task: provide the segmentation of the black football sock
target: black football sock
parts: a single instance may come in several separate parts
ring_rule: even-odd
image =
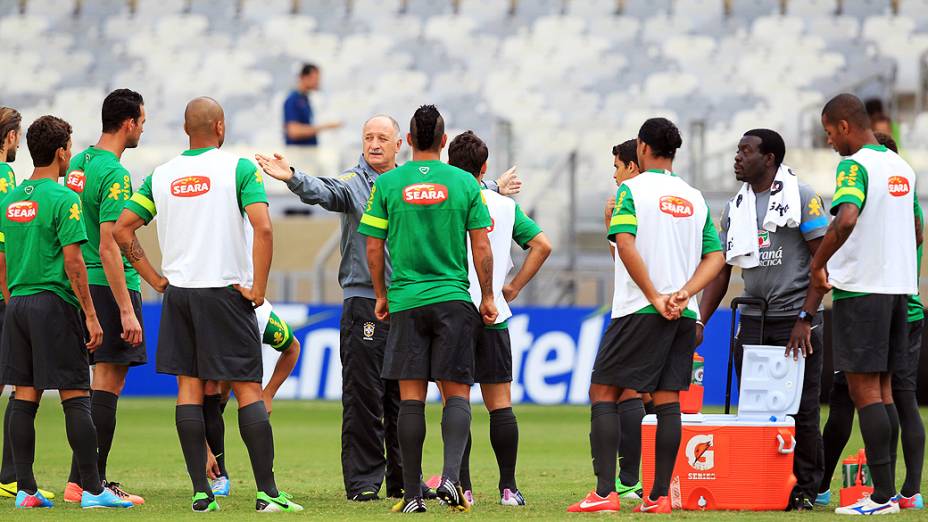
[[[472,490],[472,485],[469,466],[470,460],[470,455],[472,444],[472,438],[470,433],[468,433],[468,438],[461,461],[460,472],[460,483],[463,490]]]
[[[108,456],[111,449],[117,421],[116,415],[119,396],[106,391],[97,390],[92,393],[91,400],[91,413],[97,434],[98,458],[98,470],[101,479],[105,481]]]
[[[616,449],[619,445],[620,433],[620,421],[616,402],[598,402],[591,405],[591,444],[597,476],[597,486],[596,491],[599,496],[606,497],[615,490]]]
[[[212,494],[206,474],[207,456],[205,442],[205,430],[202,406],[197,404],[176,405],[175,412],[176,427],[189,476],[190,476],[194,493],[205,493],[212,498]]]
[[[619,474],[621,483],[626,486],[633,486],[639,482],[641,451],[641,426],[645,411],[644,404],[640,398],[634,398],[618,403],[621,431],[621,441],[619,447],[620,458],[619,463],[620,472]]]
[[[12,405],[16,394],[11,394],[6,406],[3,419],[2,434],[3,439],[2,452],[2,466],[0,466],[0,483],[10,483],[16,481],[15,466],[13,459],[13,451],[10,431],[12,412]]]
[[[514,492],[518,489],[515,476],[519,439],[519,432],[517,419],[511,407],[497,409],[490,413],[490,440],[497,460],[499,471],[499,479],[498,488],[501,493],[503,489],[509,489]]]
[[[204,398],[203,409],[206,434],[206,439],[210,449],[215,457],[220,471],[221,476],[229,477],[225,466],[224,435],[225,429],[221,403],[222,395],[216,395],[206,395]]]
[[[895,404],[884,404],[889,419],[890,429],[890,465],[894,475],[895,475],[899,437],[900,421]]]
[[[461,397],[450,397],[446,400],[442,415],[441,426],[444,451],[444,461],[442,475],[453,482],[458,483],[460,479],[460,472],[461,458],[470,435],[471,415],[471,407],[469,401]]]
[[[919,409],[915,391],[894,391],[893,393],[900,424],[900,430],[905,466],[905,480],[900,491],[903,496],[910,497],[920,492],[920,488],[926,441],[925,430]]]
[[[886,408],[882,402],[876,402],[858,409],[860,429],[865,445],[868,465],[870,470],[874,486],[871,498],[876,503],[885,503],[895,494],[894,477],[894,472],[891,467],[890,445],[891,427]]]
[[[102,493],[102,482],[98,471],[97,440],[96,433],[91,412],[91,402],[90,397],[76,397],[61,402],[64,412],[67,438],[74,456],[77,460],[81,479],[80,485],[83,490],[95,495]]]
[[[35,419],[38,408],[38,403],[14,399],[9,407],[12,408],[10,433],[12,436],[14,465],[16,470],[17,488],[29,494],[35,494],[37,490],[36,480],[33,471],[33,467],[35,452]]]
[[[831,391],[829,403],[829,415],[822,432],[824,451],[825,464],[822,482],[819,487],[819,492],[825,492],[830,490],[832,478],[852,432],[855,410],[846,385],[834,384]]]
[[[257,489],[274,498],[279,496],[273,471],[274,451],[274,443],[272,429],[265,403],[260,400],[238,410],[238,420],[241,437],[247,447],[255,478]]]
[[[649,496],[651,500],[656,500],[660,497],[668,494],[669,486],[681,439],[682,429],[680,404],[677,402],[654,406],[657,417],[657,426],[655,444],[655,474],[654,483]]]
[[[68,481],[70,483],[81,485],[80,472],[76,456],[72,453],[71,465],[70,469]],[[93,396],[93,390],[91,390],[90,393],[91,401]]]
[[[654,404],[652,399],[652,401],[644,402],[643,405],[646,414],[655,414]]]
[[[421,470],[422,452],[426,431],[426,427],[424,411],[425,405],[423,401],[403,400],[400,404],[397,423],[397,433],[403,465],[404,499],[409,500],[421,495]]]

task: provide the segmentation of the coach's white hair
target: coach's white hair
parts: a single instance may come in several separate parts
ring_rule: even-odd
[[[362,127],[362,133],[364,127],[366,127],[368,123],[375,119],[379,118],[383,118],[388,119],[391,123],[394,129],[396,138],[401,138],[401,129],[397,121],[392,116],[385,114],[375,114],[369,118],[365,121]]]

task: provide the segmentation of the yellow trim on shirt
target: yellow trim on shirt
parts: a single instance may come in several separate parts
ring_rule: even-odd
[[[636,216],[630,215],[617,215],[613,216],[610,222],[610,227],[620,225],[637,225],[637,220]]]
[[[861,202],[865,200],[865,193],[861,190],[857,188],[853,187],[840,187],[835,193],[833,199],[836,200],[842,197],[847,196],[851,196],[855,198],[860,200]]]
[[[139,205],[146,209],[153,217],[156,213],[154,202],[139,192],[135,192],[129,200]]]
[[[381,218],[368,214],[363,214],[360,223],[365,224],[372,227],[384,230],[388,230],[388,220]]]

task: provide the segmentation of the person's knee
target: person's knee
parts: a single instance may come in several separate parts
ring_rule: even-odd
[[[405,401],[410,400],[424,402],[426,399],[428,381],[420,380],[400,380],[399,384],[400,400]]]
[[[490,412],[504,408],[508,408],[512,406],[511,399],[510,383],[502,383],[498,384],[481,384],[481,391],[486,408]]]
[[[600,402],[617,402],[623,390],[619,387],[594,383],[590,385],[589,394],[591,405]]]
[[[32,402],[38,403],[41,399],[42,391],[32,387],[21,386],[17,386],[15,390],[15,396],[16,400]]]
[[[624,402],[624,401],[638,398],[642,398],[642,394],[638,393],[636,390],[628,389],[624,389],[620,395],[618,402]]]
[[[61,401],[63,402],[71,399],[83,397],[89,397],[90,393],[88,390],[59,390],[59,396]],[[17,399],[22,400],[30,400],[28,399],[21,399],[18,393],[17,395]],[[39,402],[37,400],[29,402]]]
[[[470,400],[470,395],[471,385],[447,381],[442,381],[441,384],[442,393],[445,400],[452,397],[457,397],[462,398],[468,401]]]
[[[194,377],[184,376],[178,376],[177,380],[178,386],[178,394],[177,405],[194,404],[202,405],[204,393],[204,381]]]
[[[243,408],[263,399],[261,384],[258,382],[232,382],[231,386],[239,406],[239,408]]]
[[[94,367],[92,383],[92,389],[95,390],[108,392],[118,396],[124,388],[128,367],[125,365],[119,365],[108,363],[97,363]]]
[[[654,407],[660,406],[666,404],[675,403],[679,403],[679,391],[658,390],[652,393]]]
[[[204,384],[204,394],[208,396],[211,395],[220,395],[221,391],[220,389],[220,385],[219,381],[213,380],[207,380]]]

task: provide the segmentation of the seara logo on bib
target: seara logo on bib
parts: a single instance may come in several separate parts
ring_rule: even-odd
[[[692,217],[694,210],[693,204],[683,198],[675,196],[664,196],[660,198],[660,208],[661,212],[665,213],[677,218]]]
[[[23,223],[32,221],[37,215],[38,203],[34,201],[21,201],[10,204],[7,209],[7,218],[11,221]]]
[[[900,197],[909,193],[910,187],[908,180],[906,178],[899,176],[891,176],[888,181],[888,189],[890,194],[895,197]]]
[[[440,203],[446,200],[448,196],[448,191],[446,186],[440,184],[430,183],[421,183],[407,186],[403,189],[404,195],[404,201],[411,204],[424,205],[431,205]]]
[[[79,170],[76,170],[68,173],[66,180],[66,186],[76,192],[81,193],[83,192],[85,184],[85,175],[83,171]]]
[[[179,197],[195,197],[207,193],[210,189],[210,179],[205,176],[189,176],[175,180],[171,185],[171,195]]]

